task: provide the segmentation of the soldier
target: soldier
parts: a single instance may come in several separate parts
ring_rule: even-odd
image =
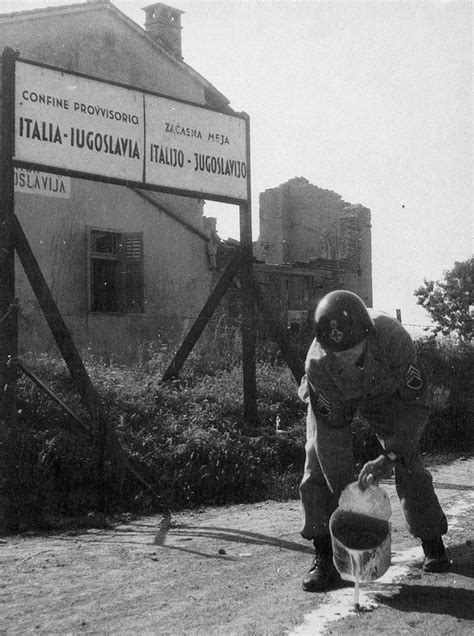
[[[395,472],[396,488],[410,533],[421,539],[424,555],[423,569],[428,572],[446,572],[450,565],[442,539],[447,530],[447,522],[434,490],[430,473],[424,468],[419,452],[419,441],[428,418],[428,385],[411,337],[397,320],[386,314],[369,310],[358,296],[345,290],[336,290],[324,296],[317,306],[315,316],[316,337],[309,349],[299,393],[300,398],[308,404],[305,470],[300,489],[304,518],[301,534],[305,538],[313,541],[316,553],[312,567],[303,580],[303,590],[313,592],[324,591],[341,582],[333,563],[331,542],[328,526],[330,516],[337,506],[340,493],[351,482],[357,480],[362,490]],[[363,466],[357,477],[355,470],[350,424],[357,411],[370,424],[382,445],[383,454]]]

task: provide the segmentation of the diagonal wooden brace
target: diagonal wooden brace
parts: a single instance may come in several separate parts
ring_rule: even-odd
[[[164,374],[162,380],[166,382],[178,377],[180,371],[191,351],[220,302],[231,283],[233,279],[240,270],[242,262],[242,255],[240,249],[227,266],[224,272],[212,291],[207,301],[196,320],[189,331]]]

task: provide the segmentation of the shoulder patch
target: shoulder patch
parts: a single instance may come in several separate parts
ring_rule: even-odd
[[[330,402],[323,393],[319,393],[317,398],[316,405],[316,409],[317,413],[323,417],[329,416],[331,412]]]
[[[423,386],[423,378],[421,372],[417,367],[410,363],[405,374],[405,382],[407,387],[412,390],[416,391],[420,390]]]

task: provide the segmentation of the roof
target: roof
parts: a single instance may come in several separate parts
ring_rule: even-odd
[[[83,12],[107,11],[126,24],[139,36],[146,39],[147,43],[156,48],[171,61],[182,69],[205,89],[205,97],[213,106],[233,113],[229,105],[230,101],[209,82],[189,65],[175,57],[149,35],[146,31],[114,5],[110,0],[87,0],[86,2],[57,6],[53,6],[21,11],[0,14],[0,25],[25,20],[39,19],[52,15],[62,15],[75,14]]]

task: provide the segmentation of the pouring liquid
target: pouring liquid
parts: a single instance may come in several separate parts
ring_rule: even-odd
[[[359,599],[359,595],[360,573],[360,560],[361,559],[357,558],[356,569],[355,583],[354,594],[354,607],[358,610],[360,606]]]

